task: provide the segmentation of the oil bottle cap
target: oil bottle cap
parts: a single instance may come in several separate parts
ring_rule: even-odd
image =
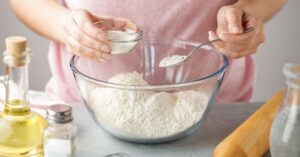
[[[56,104],[58,105],[53,105],[49,106],[46,113],[46,117],[49,123],[67,123],[72,121],[73,120],[72,113],[72,108],[70,106],[62,104]]]
[[[13,55],[18,56],[22,56],[25,51],[26,51],[27,43],[27,39],[25,37],[19,36],[10,36],[5,39],[6,47],[7,52],[11,53]]]

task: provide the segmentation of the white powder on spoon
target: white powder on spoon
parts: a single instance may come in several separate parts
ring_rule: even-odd
[[[90,92],[88,101],[95,114],[98,121],[111,128],[116,128],[118,129],[136,136],[147,138],[156,138],[169,136],[184,131],[200,120],[206,108],[208,101],[207,95],[198,91],[184,91],[175,93],[140,91],[133,91],[108,88],[96,88]],[[138,72],[115,75],[108,81],[110,82],[119,84],[130,85],[144,86],[148,84]]]
[[[179,63],[185,60],[187,56],[177,55],[172,55],[174,56],[169,56],[162,59],[159,64],[159,67],[166,67],[174,65]]]

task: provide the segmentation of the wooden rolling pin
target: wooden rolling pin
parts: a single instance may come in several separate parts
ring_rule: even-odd
[[[269,147],[269,138],[271,126],[274,118],[275,118],[276,114],[282,103],[284,96],[284,91],[282,90],[275,95],[254,113],[243,123],[220,143],[218,144],[213,153],[213,157],[261,157],[268,151]]]

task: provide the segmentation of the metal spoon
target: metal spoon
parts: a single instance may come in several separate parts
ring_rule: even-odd
[[[192,49],[193,50],[189,52],[188,55],[175,55],[166,57],[160,61],[159,67],[163,67],[164,68],[176,66],[180,64],[181,64],[189,59],[194,53],[194,52],[203,46],[204,46],[211,43],[218,41],[221,41],[221,39],[219,38],[212,40],[201,44]],[[248,27],[250,28],[245,29],[243,33],[247,33],[252,31],[255,29],[252,27]],[[174,60],[168,64],[167,62],[171,60]]]

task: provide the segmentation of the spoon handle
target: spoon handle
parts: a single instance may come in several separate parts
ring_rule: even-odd
[[[221,40],[220,38],[216,38],[216,39],[208,41],[209,42],[202,43],[194,48],[192,50],[187,56],[187,58],[188,58],[193,55],[194,51],[195,53],[196,51],[197,50],[203,46],[204,46],[211,43],[218,41],[222,41]]]
[[[250,28],[246,28],[243,33],[246,33],[256,30],[252,27],[248,27]]]

